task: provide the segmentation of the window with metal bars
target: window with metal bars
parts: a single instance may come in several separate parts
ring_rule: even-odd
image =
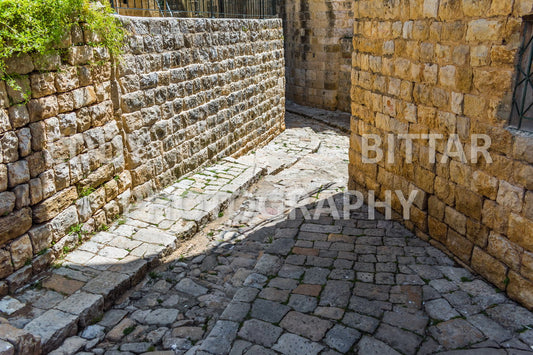
[[[510,121],[510,126],[517,129],[533,132],[533,15],[529,15],[524,18],[524,23],[522,45],[520,49],[519,54],[516,72],[516,79],[513,97],[512,111]]]

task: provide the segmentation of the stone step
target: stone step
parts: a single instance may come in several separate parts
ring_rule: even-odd
[[[350,124],[351,114],[349,113],[338,111],[332,111],[305,106],[299,105],[293,102],[288,100],[286,103],[286,111],[292,113],[296,114],[319,121],[336,128],[346,133],[350,133]]]
[[[17,353],[28,353],[49,352],[60,346],[64,339],[75,334],[81,329],[91,324],[127,290],[136,284],[165,256],[175,250],[180,240],[190,237],[204,225],[217,217],[224,208],[266,172],[264,167],[252,166],[231,158],[225,158],[218,163],[181,179],[157,194],[142,201],[107,230],[98,232],[60,260],[49,270],[40,277],[38,282],[22,289],[17,294],[0,299],[0,315],[6,316],[8,324],[0,324],[0,340],[9,343]],[[25,349],[35,349],[29,352]]]
[[[309,154],[317,152],[320,147],[321,142],[317,134],[309,127],[303,128],[296,128],[286,131],[274,139],[266,146],[252,153],[239,158],[238,162],[248,165],[257,166],[266,169],[266,175],[273,175],[292,166],[304,157]]]

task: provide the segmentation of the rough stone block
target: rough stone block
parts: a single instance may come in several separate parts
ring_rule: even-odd
[[[16,199],[14,192],[7,191],[5,192],[0,193],[0,216],[5,216],[11,213],[15,207],[15,203]]]
[[[519,270],[520,266],[520,254],[522,253],[522,249],[513,243],[503,236],[494,232],[491,232],[488,238],[488,242],[487,251],[499,260],[503,262],[510,267],[515,270]]]
[[[41,223],[50,220],[56,216],[68,206],[74,202],[78,196],[77,192],[75,187],[71,187],[61,191],[37,205],[33,207],[33,218],[36,223]]]
[[[20,354],[37,355],[41,353],[40,344],[41,344],[39,338],[21,329],[16,328],[8,324],[0,324],[0,339],[8,342],[13,345],[17,353]]]
[[[25,76],[14,77],[13,85],[7,85],[7,92],[11,102],[15,104],[23,102],[29,98],[27,93],[31,91],[29,77]]]
[[[58,112],[58,107],[57,96],[53,95],[37,99],[33,99],[29,101],[27,105],[30,116],[31,122],[36,122],[40,120],[55,116]]]
[[[21,104],[16,105],[12,106],[9,109],[9,117],[11,122],[11,126],[14,128],[19,128],[24,126],[29,123],[30,119],[29,114],[25,105]]]
[[[31,91],[33,98],[38,98],[49,95],[54,94],[56,90],[54,83],[54,79],[55,73],[51,72],[46,72],[44,73],[39,73],[30,75]]]
[[[91,321],[103,312],[104,300],[102,296],[83,292],[75,293],[60,303],[54,308],[77,316],[79,320],[78,323],[80,328],[83,328],[90,324]]]
[[[481,171],[475,170],[472,175],[472,187],[473,191],[481,194],[495,201],[498,191],[498,180],[494,177],[487,174]]]
[[[448,206],[446,206],[445,211],[445,217],[444,219],[445,223],[458,232],[463,235],[466,233],[466,218],[465,216],[454,209]]]
[[[51,53],[43,54],[37,53],[32,55],[33,63],[35,67],[35,70],[42,71],[54,71],[58,69],[61,64],[61,58],[59,54],[55,52]]]
[[[19,144],[19,155],[20,157],[24,157],[28,156],[31,152],[31,132],[29,128],[25,127],[20,129],[16,132]]]
[[[33,254],[32,245],[28,234],[24,234],[24,235],[17,239],[13,241],[10,245],[10,249],[12,261],[14,268],[18,269],[25,265],[27,261],[31,260]]]
[[[28,284],[33,273],[32,265],[26,265],[13,273],[6,278],[6,280],[9,286],[9,292],[12,294],[16,292],[22,287]]]
[[[32,213],[30,208],[25,208],[18,211],[12,213],[4,217],[0,217],[0,245],[4,244],[8,241],[13,239],[23,234],[30,229],[32,222]]]
[[[530,309],[533,309],[533,282],[525,279],[516,273],[512,271],[509,274],[509,284],[507,287],[507,291],[510,297],[520,302]]]
[[[75,110],[76,109],[90,105],[96,102],[96,95],[94,89],[95,88],[91,86],[80,88],[72,91],[72,97]]]
[[[468,27],[466,35],[466,40],[474,42],[479,41],[479,42],[486,41],[496,41],[499,39],[502,23],[496,20],[478,19],[480,20],[473,20],[468,23]]]
[[[496,202],[514,212],[520,212],[522,208],[522,202],[524,194],[524,189],[521,187],[512,185],[504,180],[500,181]]]
[[[77,332],[76,316],[53,309],[46,312],[37,318],[33,320],[24,327],[24,330],[32,334],[41,338],[42,351],[49,352],[58,347],[66,337],[73,335]]]
[[[8,251],[4,249],[0,249],[0,277],[4,278],[5,277],[9,275],[13,272],[13,267],[11,261],[11,257],[9,251]]]
[[[71,227],[79,223],[78,216],[76,207],[77,206],[73,205],[60,212],[57,216],[52,219],[51,224],[52,229],[56,236],[61,236],[65,235],[69,232]]]
[[[7,166],[4,164],[0,164],[0,191],[4,191],[7,189],[8,183]]]
[[[6,67],[6,73],[10,75],[11,74],[21,75],[29,73],[34,70],[34,67],[32,59],[30,55],[25,53],[21,53],[6,59],[5,63]]]
[[[507,234],[510,240],[516,243],[525,249],[531,252],[533,251],[533,221],[525,218],[514,213],[511,213],[509,220],[509,225]]]
[[[501,289],[505,289],[505,281],[506,277],[507,269],[504,264],[503,264],[483,251],[479,248],[475,247],[473,252],[472,259],[472,265],[473,269],[480,273],[481,275]]]
[[[56,74],[55,81],[55,86],[58,92],[64,92],[73,90],[78,88],[79,84],[79,80],[78,80],[76,67],[67,67],[62,68],[62,70]]]
[[[44,250],[50,246],[53,239],[53,235],[52,230],[50,224],[45,224],[41,225],[33,226],[28,232],[29,236],[30,236],[34,252],[34,253],[38,253]]]
[[[15,162],[19,159],[18,148],[18,138],[15,132],[9,131],[0,136],[0,146],[2,150],[3,158],[4,163],[10,163]]]
[[[93,52],[91,46],[73,46],[68,49],[67,57],[67,61],[70,65],[75,66],[82,64],[86,64],[93,59]]]
[[[3,133],[10,130],[12,128],[10,123],[8,115],[5,109],[0,109],[0,133]],[[0,159],[1,161],[1,157],[0,155]]]
[[[110,305],[116,297],[122,293],[126,288],[130,286],[130,280],[131,276],[119,273],[107,271],[104,271],[95,278],[89,281],[83,288],[85,291],[97,294],[103,295],[105,302],[106,307]]]
[[[472,254],[473,243],[469,240],[461,235],[450,229],[448,229],[448,233],[446,242],[446,246],[450,249],[450,251],[460,259],[465,262],[470,262],[471,252]]]

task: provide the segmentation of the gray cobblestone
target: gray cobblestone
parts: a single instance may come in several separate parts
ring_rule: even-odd
[[[332,354],[356,352],[367,354],[432,354],[447,350],[475,351],[528,350],[528,334],[523,325],[533,324],[530,312],[516,305],[476,276],[459,267],[438,250],[416,237],[394,221],[368,221],[366,211],[353,212],[351,220],[336,220],[325,213],[317,220],[305,220],[303,213],[297,212],[296,219],[272,215],[260,210],[255,204],[261,197],[271,202],[272,210],[290,212],[273,197],[283,188],[309,192],[312,197],[302,200],[302,204],[316,203],[316,190],[333,183],[319,194],[322,199],[339,194],[335,189],[346,184],[345,167],[338,163],[347,155],[348,137],[336,135],[337,143],[331,144],[331,130],[321,126],[313,132],[306,128],[305,133],[320,145],[293,153],[298,140],[284,146],[292,137],[281,135],[274,151],[298,158],[285,160],[280,164],[269,159],[267,170],[277,172],[256,183],[234,211],[207,225],[189,242],[178,241],[179,250],[157,267],[156,259],[145,261],[151,273],[119,300],[97,325],[105,325],[106,339],[94,344],[95,353],[113,352],[124,344],[144,342],[152,344],[156,350],[176,350],[190,354],[315,353]],[[147,228],[171,235],[172,218],[183,218],[176,210],[176,197],[188,189],[196,189],[195,200],[187,198],[191,209],[211,188],[201,182],[216,174],[210,170],[204,175],[195,174],[197,180],[189,184],[183,180],[138,205],[137,219],[127,218],[122,225],[97,234],[83,250],[95,253],[105,246],[122,247],[112,241],[120,235],[127,240]],[[165,248],[142,241],[123,261],[107,269],[126,275],[134,251],[145,245]],[[168,309],[177,310],[175,321],[163,325],[147,323],[147,316],[158,310],[153,319],[161,319],[169,314]],[[58,270],[68,269],[83,275],[69,273],[78,279],[84,277],[83,266],[65,265]],[[156,227],[157,216],[146,215],[146,211],[168,211]],[[242,169],[233,161],[232,166],[223,176],[238,175]],[[310,125],[295,118],[295,124]]]
[[[245,322],[242,327],[239,331],[238,335],[243,338],[254,343],[270,347],[274,344],[281,334],[283,329],[268,323],[258,320],[253,319]]]
[[[302,337],[292,334],[287,333],[282,335],[278,341],[273,347],[273,349],[287,355],[297,355],[304,354],[315,355],[319,353],[324,347],[318,343],[314,343]]]

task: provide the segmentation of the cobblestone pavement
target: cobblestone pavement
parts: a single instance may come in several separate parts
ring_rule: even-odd
[[[229,205],[227,210],[170,256],[135,287],[127,292],[100,318],[74,336],[67,339],[55,353],[134,354],[157,350],[170,354],[326,354],[350,353],[371,354],[429,354],[443,352],[451,354],[530,354],[533,344],[533,314],[515,303],[486,282],[457,265],[443,253],[415,236],[396,222],[382,219],[370,220],[366,208],[352,211],[349,219],[338,218],[345,204],[343,190],[346,185],[348,136],[321,124],[289,113],[287,117],[288,131],[265,148],[239,160],[248,164],[261,162],[270,173],[252,186],[244,197]]]

